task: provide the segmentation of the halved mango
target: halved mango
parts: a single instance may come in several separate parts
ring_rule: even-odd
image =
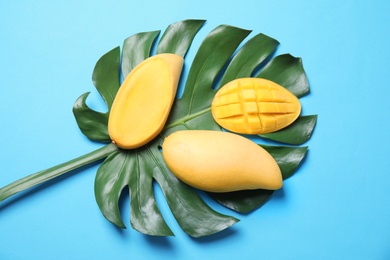
[[[205,130],[184,130],[175,132],[165,138],[162,148],[163,157],[168,167],[176,177],[189,185],[202,190],[213,192],[226,192],[242,190],[263,189],[275,190],[282,187],[282,177],[280,169],[274,158],[264,149],[249,139],[233,133]]]
[[[229,131],[242,134],[263,134],[277,131],[289,125],[295,121],[300,114],[301,110],[301,105],[298,98],[291,93],[287,89],[272,81],[260,78],[241,78],[232,81],[223,86],[216,94],[212,103],[212,113],[213,117],[218,124]]]
[[[167,119],[175,97],[180,76],[184,61],[181,56],[174,54],[158,54],[145,60],[132,70],[124,81],[115,98],[110,112],[108,124],[108,130],[111,140],[119,147],[125,149],[134,149],[144,145],[157,136],[163,128]]]

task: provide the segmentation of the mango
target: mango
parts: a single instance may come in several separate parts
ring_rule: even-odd
[[[205,191],[214,192],[226,192],[242,190],[264,189],[275,190],[282,187],[282,177],[280,169],[273,157],[265,150],[257,144],[246,138],[236,134],[227,132],[204,130],[184,130],[175,132],[165,138],[162,147],[163,157],[168,167],[177,178],[191,186]]]
[[[214,120],[222,127],[233,132],[243,134],[263,134],[277,131],[288,126],[295,121],[301,112],[301,105],[298,98],[285,88],[272,81],[260,78],[241,78],[232,81],[223,86],[216,94],[212,102],[211,109]]]
[[[109,135],[112,141],[119,147],[125,149],[134,149],[146,144],[158,135],[164,127],[176,95],[177,88],[184,60],[181,56],[174,54],[158,54],[145,60],[133,69],[125,79],[118,91],[110,111],[108,126]]]

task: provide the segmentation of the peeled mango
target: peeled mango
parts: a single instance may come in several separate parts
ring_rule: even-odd
[[[218,124],[229,131],[242,134],[263,134],[277,131],[288,126],[295,121],[300,114],[301,110],[301,105],[298,98],[285,88],[272,81],[261,78],[241,78],[232,81],[223,86],[216,94],[212,102],[212,113],[213,117]]]
[[[184,61],[181,56],[174,54],[158,54],[147,59],[142,62],[131,71],[124,81],[115,98],[110,112],[108,124],[108,130],[111,140],[119,147],[125,149],[134,149],[146,144],[158,135],[163,128],[167,119],[175,97],[180,76]]]
[[[250,140],[237,134],[219,131],[201,130],[184,130],[175,132],[165,138],[162,148],[163,157],[168,167],[177,178],[191,186],[205,191],[214,192],[226,192],[242,190],[264,189],[275,190],[282,187],[282,177],[280,169],[273,157],[265,150],[257,144]]]

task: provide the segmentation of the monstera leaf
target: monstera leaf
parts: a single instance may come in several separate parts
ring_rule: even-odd
[[[244,77],[261,77],[275,81],[289,90],[299,98],[309,93],[309,86],[301,59],[286,54],[273,57],[279,42],[263,34],[257,34],[245,41],[251,31],[227,25],[220,25],[210,32],[201,43],[188,72],[187,78],[181,80],[185,83],[183,96],[175,101],[167,122],[161,134],[144,146],[133,150],[123,150],[110,143],[95,151],[60,165],[26,177],[0,189],[0,201],[28,188],[95,161],[104,159],[97,172],[95,180],[95,195],[96,201],[104,217],[118,227],[125,228],[118,202],[123,191],[128,190],[130,199],[130,222],[132,227],[142,233],[155,236],[169,236],[173,234],[160,211],[154,195],[154,182],[160,187],[174,217],[184,232],[193,237],[207,236],[225,229],[236,223],[238,219],[217,212],[204,202],[198,191],[178,180],[170,171],[163,160],[161,149],[165,137],[173,132],[185,129],[203,129],[219,131],[223,130],[212,118],[210,105],[216,91],[226,83],[234,79]],[[186,20],[169,25],[159,40],[160,31],[142,32],[129,37],[124,42],[122,51],[117,47],[103,55],[96,64],[92,77],[94,85],[107,105],[107,112],[97,112],[87,106],[86,101],[89,93],[82,94],[74,103],[73,112],[81,131],[92,141],[110,142],[107,126],[110,109],[121,82],[135,66],[153,54],[154,49],[159,53],[172,53],[185,57],[194,38],[205,22],[204,20]],[[271,198],[273,191],[260,190],[223,193],[206,193],[221,205],[245,214],[258,208]],[[278,132],[259,136],[273,141],[293,145],[301,145],[309,139],[316,123],[317,115],[306,115],[298,118],[292,125]],[[285,179],[293,175],[306,155],[308,147],[290,146],[263,146],[276,160]]]

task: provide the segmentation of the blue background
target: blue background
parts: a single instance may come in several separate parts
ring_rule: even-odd
[[[157,199],[163,213],[176,236],[167,238],[148,237],[130,229],[127,203],[123,204],[123,216],[129,229],[119,230],[103,218],[95,202],[93,184],[97,165],[76,172],[40,188],[0,203],[0,259],[217,259],[308,259],[390,259],[390,211],[388,198],[390,194],[389,153],[389,63],[390,57],[389,2],[384,0],[323,0],[319,1],[299,0],[252,0],[230,1],[196,0],[99,1],[1,0],[0,5],[0,125],[1,146],[0,167],[0,186],[89,152],[101,146],[86,139],[77,128],[71,109],[74,101],[84,92],[91,91],[89,102],[92,107],[101,108],[102,104],[91,82],[91,73],[96,62],[103,54],[122,43],[126,37],[139,32],[165,29],[169,24],[189,18],[206,19],[206,23],[195,39],[186,61],[189,65],[199,44],[206,34],[222,23],[253,30],[253,34],[262,33],[277,39],[281,44],[276,54],[289,53],[302,58],[311,86],[311,94],[301,99],[304,114],[319,114],[318,123],[311,140],[307,144],[310,152],[296,175],[286,181],[284,187],[263,207],[247,215],[238,214],[208,201],[215,209],[242,219],[239,223],[221,234],[201,239],[191,239],[177,225],[160,192],[156,186]]]

